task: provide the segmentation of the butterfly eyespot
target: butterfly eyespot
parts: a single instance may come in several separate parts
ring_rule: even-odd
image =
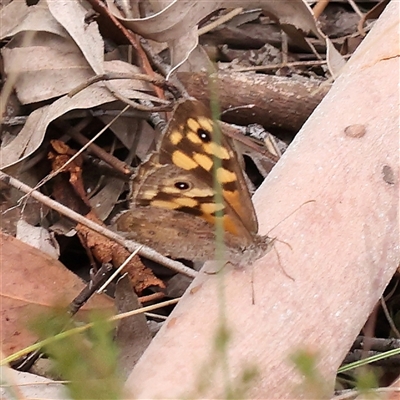
[[[186,190],[190,188],[190,184],[186,182],[182,181],[179,181],[174,183],[175,188],[176,188],[183,191],[184,190]]]
[[[207,131],[207,130],[200,128],[197,131],[198,138],[199,137],[202,141],[203,143],[207,143],[211,142],[212,139],[211,138],[210,132]]]

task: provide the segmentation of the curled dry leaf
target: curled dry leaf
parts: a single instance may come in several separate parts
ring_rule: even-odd
[[[265,0],[251,1],[222,1],[212,2],[181,0],[176,0],[165,5],[165,2],[152,2],[155,12],[154,14],[145,18],[124,18],[111,0],[107,0],[108,7],[125,26],[144,37],[160,42],[168,42],[171,52],[171,62],[173,69],[181,65],[186,61],[198,42],[197,25],[202,19],[214,11],[223,8],[245,7],[250,8],[260,8],[272,15],[280,22],[282,29],[302,47],[310,48],[301,32],[312,32],[318,37],[326,41],[326,44],[330,51],[327,56],[329,57],[328,64],[333,75],[337,76],[345,62],[318,27],[311,10],[307,3],[302,0],[295,0],[288,2],[273,2]]]
[[[49,152],[48,158],[52,161],[52,173],[62,169],[62,173],[69,173],[69,182],[75,192],[86,205],[91,206],[87,197],[82,178],[82,163],[83,161],[81,155],[69,162],[72,156],[74,156],[77,152],[69,147],[64,142],[57,140],[52,140],[51,143],[53,150]]]
[[[50,105],[38,109],[31,113],[24,126],[15,139],[6,146],[0,149],[0,168],[5,168],[15,164],[21,161],[38,149],[42,142],[47,128],[51,122],[69,111],[76,109],[89,109],[107,103],[115,101],[115,97],[100,83],[97,83],[84,89],[71,98],[67,95],[60,98]],[[133,99],[140,99],[152,101],[158,101],[155,97],[138,90],[146,90],[147,86],[141,82],[130,80],[127,86],[127,80],[114,81],[112,86],[126,97]],[[117,61],[105,62],[106,67],[123,66],[126,71],[131,73],[139,71],[136,67]]]
[[[85,9],[77,2],[46,2],[42,1],[37,5],[26,8],[22,5],[13,4],[25,2],[13,2],[2,10],[3,20],[8,20],[19,8],[23,16],[15,20],[14,26],[10,25],[2,33],[1,38],[8,37],[14,37],[2,51],[6,75],[14,74],[18,75],[15,86],[20,102],[24,104],[46,100],[66,93],[81,83],[93,76],[93,71],[98,74],[103,73],[104,44],[96,23],[88,25],[84,22]],[[66,22],[60,16],[63,3],[69,10],[64,10]],[[26,35],[26,32],[34,32],[32,36]],[[54,15],[63,23],[59,23]],[[68,24],[71,20],[75,22]]]
[[[104,43],[95,21],[89,24],[85,21],[86,9],[78,2],[41,2],[28,8],[24,2],[14,1],[0,11],[1,24],[0,39],[13,38],[2,50],[2,54],[6,78],[16,77],[15,87],[18,98],[22,104],[27,104],[63,96],[51,104],[33,111],[28,118],[23,128],[12,142],[0,149],[0,168],[8,167],[24,159],[38,149],[43,140],[47,127],[53,120],[74,109],[88,109],[117,100],[101,82],[86,88],[71,98],[64,94],[84,83],[95,74],[106,72],[126,73],[133,76],[141,70],[123,61],[104,61]],[[129,99],[157,101],[155,97],[144,92],[149,91],[149,85],[134,79],[108,81],[114,90]]]
[[[43,31],[62,36],[67,37],[68,35],[62,27],[50,14],[46,1],[39,1],[37,5],[28,6],[25,1],[13,1],[0,10],[0,18],[2,22],[0,26],[0,35],[1,39],[8,37],[12,37],[19,33],[29,31]]]
[[[76,229],[81,240],[88,249],[92,252],[96,259],[103,263],[108,262],[112,262],[115,267],[119,267],[128,257],[130,254],[127,250],[120,245],[80,224],[77,224]],[[128,271],[131,281],[136,293],[140,294],[145,289],[151,286],[158,286],[160,289],[166,287],[160,279],[156,278],[150,269],[145,267],[138,256],[135,256],[128,264],[123,271]],[[101,225],[105,225],[94,215],[92,211],[85,217]]]
[[[50,256],[10,236],[0,233],[0,249],[2,257],[2,266],[0,270],[2,284],[0,293],[1,309],[1,330],[0,330],[2,349],[7,356],[33,343],[37,338],[26,329],[27,325],[34,316],[61,302],[67,306],[82,289],[84,285],[78,277],[64,267],[61,263]],[[113,301],[105,295],[94,295],[82,309],[77,314],[78,318],[85,318],[89,310],[98,310],[113,311]]]
[[[87,81],[93,74],[92,70],[80,53],[79,49],[71,39],[53,35],[49,33],[45,33],[38,35],[34,35],[28,47],[24,47],[14,39],[1,51],[4,61],[4,67],[5,73],[9,76],[13,74],[19,75],[15,86],[18,97],[22,104],[27,104],[41,101],[57,97],[66,93],[74,88],[82,82]],[[25,63],[28,58],[30,60],[29,64]]]

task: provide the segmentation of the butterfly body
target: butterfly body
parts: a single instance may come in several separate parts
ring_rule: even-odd
[[[131,209],[127,214],[123,214],[117,222],[117,230],[130,232],[130,237],[163,253],[174,257],[202,260],[213,259],[215,251],[215,225],[220,221],[225,231],[224,240],[226,247],[227,259],[243,257],[247,250],[251,249],[250,254],[256,249],[265,252],[269,245],[269,240],[257,235],[258,225],[248,188],[236,153],[228,138],[220,134],[216,129],[209,110],[201,103],[193,99],[187,99],[179,103],[159,144],[158,150],[142,164],[132,182]],[[168,250],[176,246],[178,251]]]

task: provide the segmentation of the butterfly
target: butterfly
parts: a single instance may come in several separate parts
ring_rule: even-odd
[[[119,216],[115,224],[116,229],[127,233],[127,237],[153,248],[163,254],[176,258],[203,261],[215,258],[216,243],[215,226],[219,222],[224,229],[225,258],[233,263],[244,264],[258,258],[270,248],[271,239],[257,235],[258,226],[257,219],[249,191],[238,156],[229,138],[219,133],[212,118],[210,109],[197,100],[189,98],[178,103],[159,143],[158,148],[139,168],[132,182],[130,210]]]

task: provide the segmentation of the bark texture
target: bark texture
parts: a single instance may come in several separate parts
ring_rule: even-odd
[[[347,65],[331,90],[306,123],[292,145],[256,194],[254,199],[262,235],[279,224],[269,235],[278,238],[274,250],[248,268],[240,269],[227,266],[220,275],[200,274],[142,357],[127,382],[127,388],[135,398],[226,398],[228,389],[246,388],[240,377],[252,367],[259,373],[249,382],[250,390],[237,396],[243,398],[310,398],[319,396],[322,390],[332,391],[335,372],[399,264],[399,57],[398,52],[399,2],[391,2],[378,22]],[[316,385],[304,385],[302,376],[289,357],[303,350],[315,358],[319,378]],[[225,324],[228,335],[226,341],[216,341],[221,325]],[[221,343],[226,343],[226,355],[221,350]],[[297,211],[293,211],[310,200]]]
[[[222,117],[224,121],[241,125],[247,125],[253,123],[258,123],[268,130],[284,139],[296,134],[329,90],[330,85],[304,78],[290,78],[250,73],[220,72],[216,76],[218,99],[223,113]],[[179,79],[186,87],[190,95],[205,102],[209,101],[210,84],[206,73],[193,73],[183,72],[178,74]]]

